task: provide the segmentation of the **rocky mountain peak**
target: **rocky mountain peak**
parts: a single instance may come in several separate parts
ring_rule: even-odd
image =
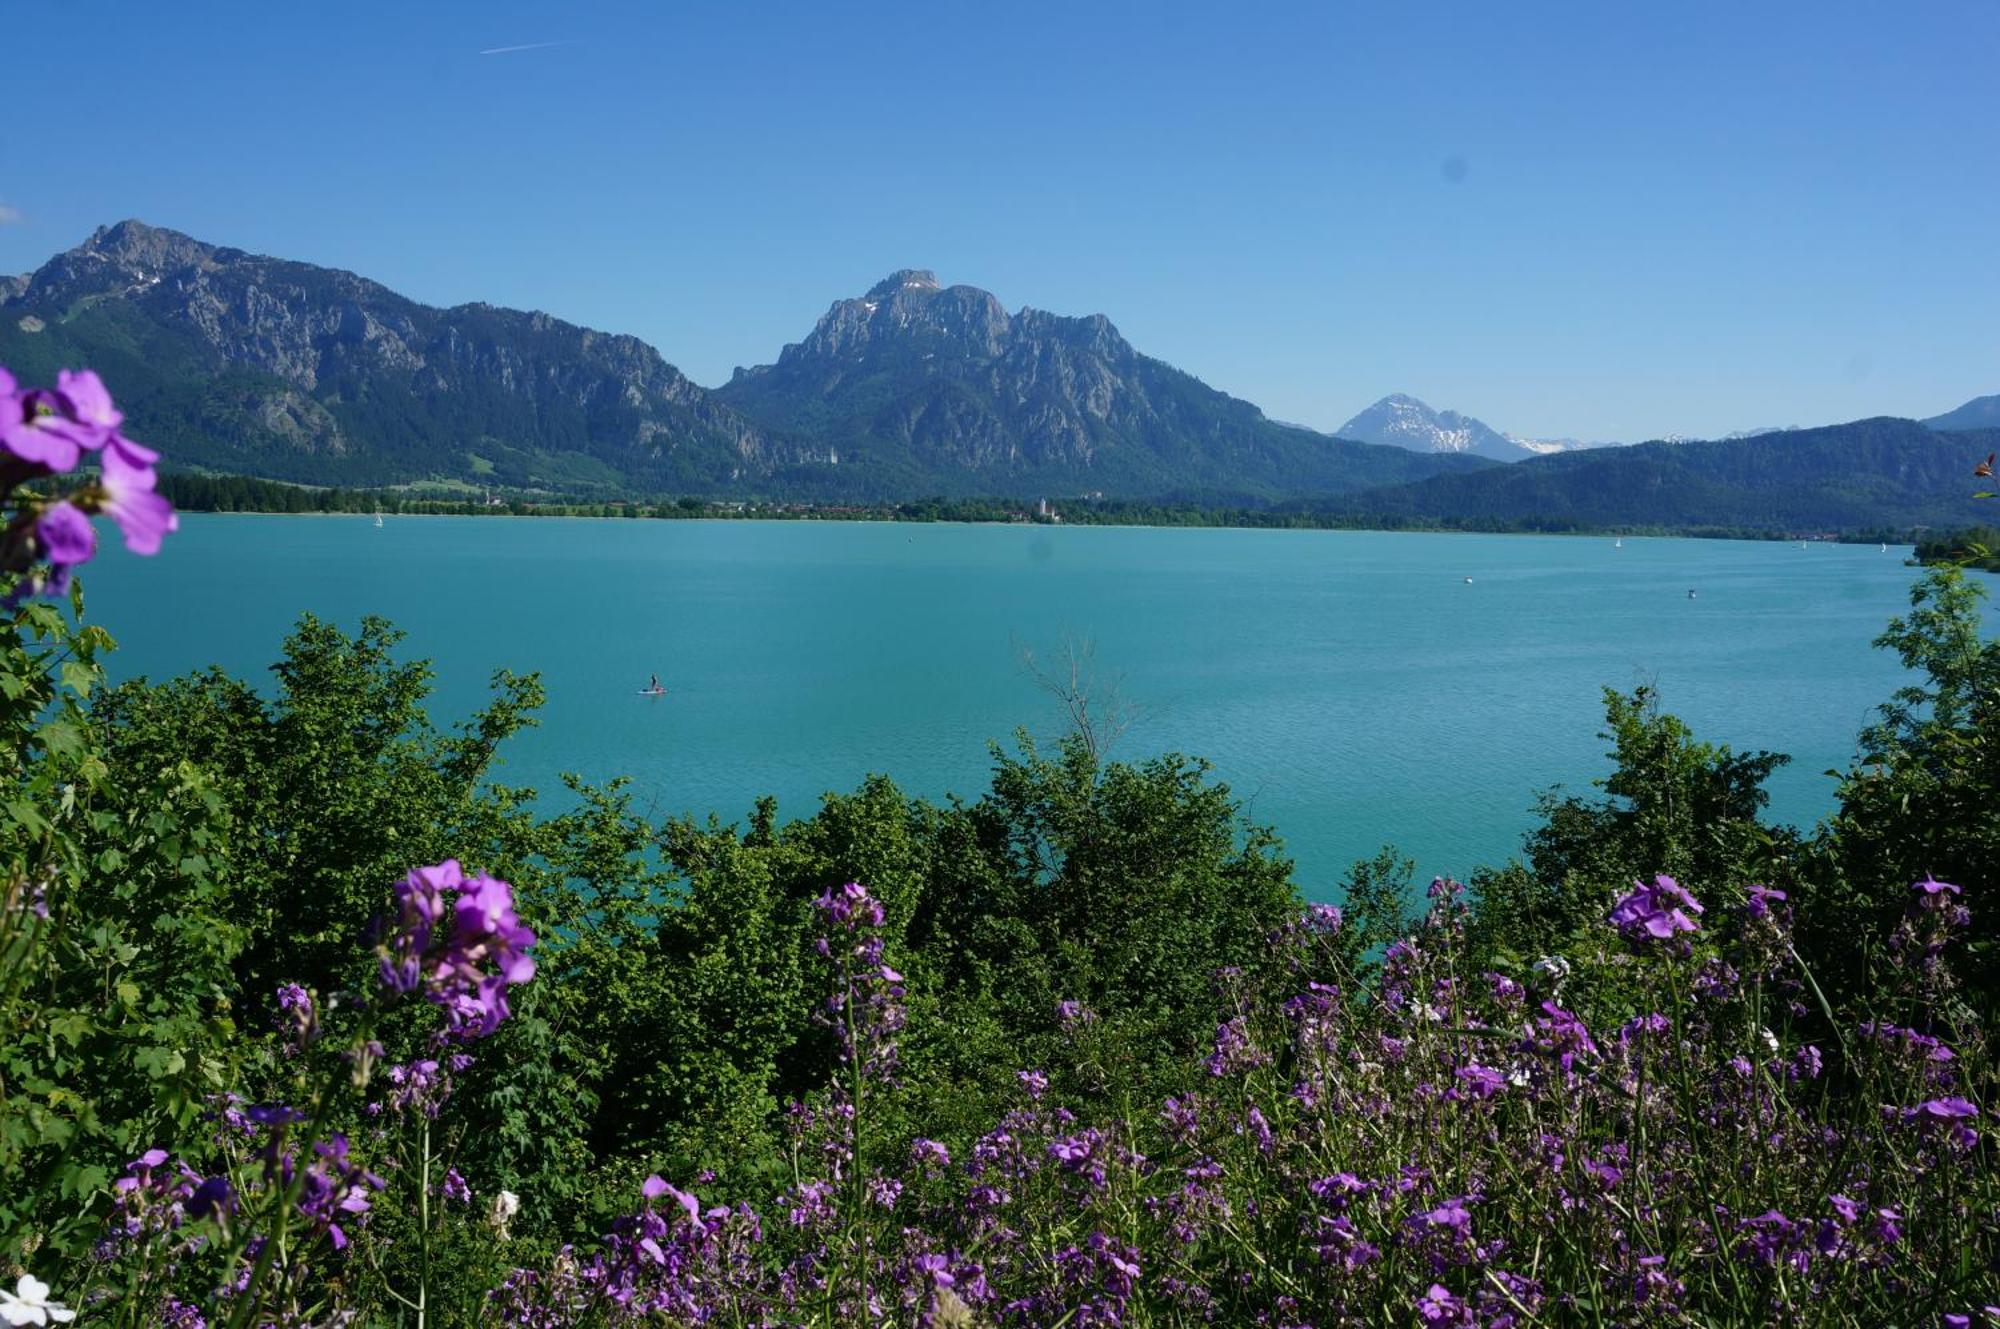
[[[869,290],[863,298],[869,301],[880,301],[905,292],[934,292],[942,289],[934,271],[918,269],[901,269],[891,274]]]
[[[215,248],[174,230],[152,226],[137,219],[127,219],[111,225],[98,228],[72,253],[99,257],[124,267],[154,271],[183,267],[201,263],[216,253]]]

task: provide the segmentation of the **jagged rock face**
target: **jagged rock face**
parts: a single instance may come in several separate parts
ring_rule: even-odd
[[[803,341],[785,347],[775,364],[740,370],[717,395],[775,434],[804,431],[835,443],[848,461],[928,473],[940,492],[985,493],[1100,489],[1130,497],[1200,491],[1243,495],[1334,491],[1394,479],[1411,460],[1269,421],[1255,407],[1209,388],[1191,376],[1137,352],[1103,315],[1078,318],[1028,308],[1010,316],[993,294],[968,286],[942,286],[931,272],[909,269],[892,274],[860,297],[836,302]]]
[[[578,466],[535,461],[554,453],[583,453],[598,478],[642,485],[671,477],[687,488],[723,482],[731,472],[765,474],[796,456],[703,391],[639,339],[590,331],[548,316],[474,305],[442,310],[418,304],[355,274],[210,246],[175,232],[128,221],[99,231],[22,281],[0,305],[0,338],[30,317],[61,328],[84,355],[116,325],[170,342],[177,358],[229,383],[189,405],[179,385],[162,385],[159,420],[150,420],[145,388],[120,387],[134,406],[134,427],[167,430],[185,461],[217,448],[231,464],[263,445],[274,451],[277,473],[316,480],[321,468],[286,463],[286,454],[377,460],[358,481],[487,475],[496,457],[508,459],[501,480],[557,482]],[[218,430],[255,437],[213,439]]]

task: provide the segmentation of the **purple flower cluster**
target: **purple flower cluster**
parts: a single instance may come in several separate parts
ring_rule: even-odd
[[[1664,940],[1679,934],[1696,932],[1699,926],[1691,916],[1704,913],[1703,906],[1671,877],[1660,873],[1650,885],[1635,882],[1635,890],[1618,901],[1609,916],[1609,921],[1625,935],[1636,940]]]
[[[834,984],[825,1006],[824,1022],[838,1032],[841,1064],[858,1068],[863,1079],[893,1081],[899,1057],[896,1039],[906,1021],[904,976],[884,961],[885,906],[859,883],[850,882],[827,891],[814,902],[828,931],[816,941],[816,951],[835,966]]]
[[[448,1033],[465,1040],[489,1036],[509,1013],[506,988],[534,977],[535,961],[528,952],[537,938],[515,915],[511,885],[486,875],[466,876],[455,859],[414,870],[393,887],[399,913],[378,953],[381,980],[392,992],[422,991],[425,997],[446,1010]],[[448,895],[454,898],[446,925]]]
[[[156,554],[165,535],[177,529],[177,518],[170,504],[156,492],[158,454],[123,434],[124,417],[96,372],[61,370],[55,387],[23,389],[6,369],[0,368],[0,474],[9,490],[22,480],[73,472],[86,456],[96,458],[98,476],[55,501],[35,506],[9,526],[0,565],[11,571],[25,571],[36,562],[46,565],[15,591],[58,595],[67,589],[73,569],[95,556],[97,539],[90,515],[101,512],[114,518],[130,551],[144,555]]]
[[[854,882],[819,897],[830,992],[821,1014],[839,1057],[827,1091],[790,1106],[793,1175],[764,1220],[750,1203],[718,1204],[653,1175],[596,1244],[511,1273],[488,1300],[490,1321],[536,1329],[607,1325],[863,1323],[958,1327],[1416,1324],[1501,1329],[1578,1321],[1626,1324],[1808,1322],[1833,1305],[1861,1323],[1912,1323],[1911,1307],[1986,1306],[2000,1265],[2000,1204],[1980,1127],[1995,1084],[1956,1007],[1938,1004],[1945,964],[1924,944],[1901,953],[1896,974],[1922,973],[1894,1014],[1842,1029],[1840,1074],[1859,1081],[1879,1113],[1829,1114],[1816,1030],[1779,963],[1782,902],[1770,891],[1718,916],[1698,966],[1682,948],[1701,906],[1668,878],[1621,900],[1614,920],[1639,946],[1588,952],[1519,979],[1467,972],[1464,907],[1449,888],[1373,973],[1311,924],[1277,930],[1270,964],[1221,974],[1226,1000],[1211,1048],[1192,1050],[1175,1093],[1156,1106],[1064,1099],[1071,1077],[1019,1070],[1010,1108],[985,1134],[959,1141],[900,1137],[896,1051],[905,983],[885,954],[888,909]],[[414,873],[398,890],[404,921],[383,952],[385,977],[400,991],[501,977],[520,950],[510,905],[448,864]],[[249,1201],[297,1178],[297,1212],[329,1251],[361,1239],[382,1181],[350,1157],[345,1137],[288,1147],[300,1114],[278,1105],[230,1112],[264,1164]],[[108,1249],[232,1208],[238,1198],[153,1151],[128,1168]],[[431,1112],[462,1061],[438,1054],[390,1066],[388,1108]],[[449,1169],[437,1186],[452,1221],[481,1223],[464,1177]],[[1950,926],[1958,891],[1918,889],[1917,921]],[[280,1001],[292,1029],[310,1027],[310,995],[287,988]],[[1076,1031],[1088,1011],[1059,1003],[1058,1025]]]
[[[1268,981],[1226,974],[1227,1013],[1179,1092],[1150,1113],[1083,1116],[1039,1069],[1019,1072],[1019,1104],[967,1149],[917,1140],[899,1178],[859,1171],[851,1143],[863,1127],[850,1095],[796,1113],[803,1139],[834,1135],[840,1147],[799,1153],[821,1165],[785,1191],[777,1234],[733,1248],[727,1314],[749,1324],[834,1319],[999,1326],[1165,1324],[1327,1325],[1389,1322],[1502,1329],[1596,1317],[1607,1323],[1790,1321],[1839,1303],[1863,1320],[1894,1321],[1908,1291],[1961,1266],[1943,1254],[1973,1224],[1986,1252],[2000,1242],[2000,1211],[1960,1195],[1965,1162],[1987,1146],[1965,1060],[1920,1028],[1940,1012],[1919,1006],[1908,1026],[1871,1021],[1856,1044],[1876,1052],[1861,1065],[1897,1103],[1874,1124],[1831,1121],[1823,1111],[1819,1046],[1806,1040],[1792,975],[1777,967],[1783,896],[1755,891],[1707,937],[1722,968],[1691,970],[1673,946],[1697,931],[1698,901],[1662,876],[1618,902],[1612,921],[1641,945],[1635,953],[1547,963],[1528,985],[1500,973],[1462,979],[1464,911],[1447,883],[1416,932],[1388,949],[1378,975],[1327,970],[1318,927],[1280,928]],[[760,1233],[753,1211],[708,1209],[667,1187],[665,1217],[627,1219],[592,1260],[514,1276],[509,1295],[568,1287],[571,1313],[544,1295],[513,1324],[579,1324],[612,1290],[695,1322],[725,1313],[715,1291],[724,1265],[702,1247],[716,1222]],[[840,1016],[881,977],[880,907],[858,886],[823,896]]]

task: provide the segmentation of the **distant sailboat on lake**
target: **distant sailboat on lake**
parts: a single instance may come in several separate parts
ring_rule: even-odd
[[[375,507],[374,521],[374,525],[377,529],[384,527],[383,514],[378,501]]]
[[[1614,538],[1614,549],[1623,549],[1622,538]]]

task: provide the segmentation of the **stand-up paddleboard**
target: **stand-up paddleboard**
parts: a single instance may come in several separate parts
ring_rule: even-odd
[[[665,695],[667,690],[663,687],[655,689],[638,689],[636,695],[647,696],[652,696]]]

